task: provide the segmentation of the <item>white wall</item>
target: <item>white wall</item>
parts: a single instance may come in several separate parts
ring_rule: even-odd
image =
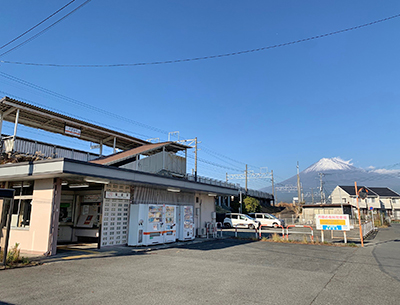
[[[196,197],[198,197],[198,201],[197,199],[195,204],[195,210],[197,209],[196,208],[200,208],[200,215],[197,215],[195,222],[196,227],[200,227],[205,228],[207,222],[211,222],[212,220],[212,213],[215,212],[215,203],[214,205],[215,200],[214,197],[211,197],[206,194],[196,194]]]

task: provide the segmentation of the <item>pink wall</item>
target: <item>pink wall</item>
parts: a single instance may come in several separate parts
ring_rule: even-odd
[[[42,180],[35,180],[33,195],[31,215],[29,228],[12,228],[10,234],[9,248],[13,247],[16,243],[20,243],[19,248],[22,252],[44,254],[49,250],[49,241],[50,223],[52,210],[53,188],[53,179],[46,179]]]

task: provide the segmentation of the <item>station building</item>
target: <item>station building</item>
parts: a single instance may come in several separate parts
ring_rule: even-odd
[[[160,240],[164,234],[177,234],[175,239],[185,240],[178,232],[178,226],[184,226],[185,219],[179,216],[182,207],[189,207],[192,212],[190,229],[193,230],[193,237],[204,236],[210,223],[215,225],[215,202],[237,196],[240,188],[235,184],[187,174],[186,162],[187,152],[191,147],[175,142],[152,143],[115,131],[10,98],[4,97],[0,102],[0,127],[2,160],[6,160],[0,167],[0,188],[15,189],[14,204],[11,219],[10,245],[19,243],[21,251],[44,255],[52,255],[56,253],[58,245],[65,243],[85,242],[96,243],[99,248],[104,247],[129,244],[129,240],[136,240],[139,246],[137,234],[147,234],[147,244],[154,240]],[[18,137],[17,132],[19,124],[99,144],[100,153],[96,154],[29,139]],[[157,227],[154,222],[157,217],[150,208],[159,207],[165,211],[165,206],[172,206],[176,208],[175,217],[179,223],[170,226],[169,230],[165,229],[165,224],[169,218],[158,219]],[[0,239],[4,243],[5,226],[11,202],[0,199],[1,224]],[[1,129],[3,121],[14,122],[14,135],[1,135]],[[135,215],[133,205],[147,205],[150,209],[148,213]],[[269,201],[273,200],[271,194],[255,191],[263,199]],[[106,156],[102,155],[103,146],[112,147],[113,154]],[[21,160],[21,156],[40,156],[37,161],[34,157],[25,162],[15,162]],[[148,227],[155,228],[150,232],[141,226],[148,222]]]

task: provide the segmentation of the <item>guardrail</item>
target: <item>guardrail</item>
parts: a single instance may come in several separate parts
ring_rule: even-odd
[[[211,237],[209,236],[212,235],[212,238],[217,238],[218,236],[218,225],[220,225],[220,237],[224,236],[223,235],[223,230],[222,232],[223,224],[220,222],[213,223],[209,222],[206,225],[206,237],[207,239]]]
[[[299,231],[292,231],[289,233],[294,234],[306,234],[311,236],[311,241],[314,241],[314,237],[313,228],[311,226],[305,225],[288,225],[286,228],[286,238],[288,241],[289,232],[289,228],[293,227],[294,228],[308,228],[312,231],[309,232]]]
[[[282,233],[282,238],[284,238],[285,234],[285,229],[284,227],[279,225],[280,226],[275,226],[278,227],[282,228],[282,231],[281,232],[277,230],[275,229],[277,228],[273,228],[276,230],[268,230],[268,233]],[[266,225],[260,225],[259,235],[259,239],[263,238],[262,237],[262,228],[265,227],[272,228]]]

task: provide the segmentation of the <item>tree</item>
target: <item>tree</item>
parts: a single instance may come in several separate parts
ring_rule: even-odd
[[[261,206],[258,200],[252,197],[246,197],[243,202],[244,203],[243,212],[247,213],[251,213],[260,212],[261,210]]]

